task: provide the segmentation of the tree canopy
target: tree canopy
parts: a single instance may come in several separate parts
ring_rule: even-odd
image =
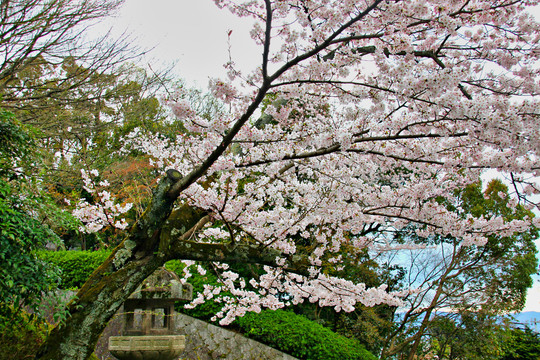
[[[125,229],[123,241],[85,283],[69,306],[70,316],[65,325],[54,329],[37,355],[39,359],[87,359],[101,331],[122,303],[148,275],[168,260],[175,259],[211,262],[218,270],[221,284],[200,294],[195,304],[226,290],[233,296],[223,297],[223,308],[217,315],[224,325],[247,311],[281,307],[308,301],[350,312],[356,305],[399,304],[408,291],[390,293],[384,283],[370,288],[356,279],[339,277],[340,268],[367,248],[374,253],[419,246],[415,241],[394,241],[393,233],[413,226],[416,237],[459,239],[460,245],[497,250],[489,238],[509,239],[540,224],[529,214],[515,215],[536,205],[526,196],[538,192],[538,186],[528,178],[540,175],[539,159],[539,25],[526,10],[538,1],[479,0],[471,1],[326,1],[260,1],[216,1],[217,6],[253,20],[252,38],[261,48],[261,60],[250,73],[236,68],[232,58],[222,79],[210,79],[209,90],[223,105],[210,112],[197,106],[183,87],[163,101],[182,125],[165,136],[141,127],[122,138],[123,151],[145,155],[160,176],[137,221],[127,224],[112,217],[122,214],[125,205],[115,203],[100,172],[90,168],[84,175],[84,188],[96,197],[81,200],[77,210],[88,231],[97,230],[102,222]],[[459,191],[476,182],[486,168],[510,174],[513,190],[505,212],[488,216],[463,206]],[[227,264],[258,264],[262,273],[240,274]],[[4,23],[16,18],[12,12],[5,12]],[[12,73],[6,80],[18,84]]]
[[[226,245],[237,252],[244,246],[275,250],[278,258],[268,264],[281,265],[308,277],[293,275],[274,268],[260,278],[256,287],[289,293],[293,304],[306,298],[340,309],[350,309],[358,301],[368,304],[391,300],[383,290],[369,289],[324,274],[324,263],[340,263],[340,249],[349,244],[383,250],[393,246],[383,233],[417,223],[416,234],[424,238],[434,235],[458,238],[463,245],[486,245],[490,234],[505,236],[528,229],[531,217],[505,222],[502,216],[468,216],[437,201],[443,195],[450,204],[461,205],[454,191],[478,180],[482,170],[490,168],[513,173],[517,185],[520,174],[537,173],[537,128],[535,70],[536,25],[521,3],[468,3],[373,2],[368,4],[272,2],[240,3],[219,3],[238,15],[252,17],[257,24],[252,34],[262,49],[262,65],[251,74],[243,74],[229,63],[229,79],[210,80],[211,89],[231,110],[208,119],[200,116],[186,99],[171,100],[170,107],[188,131],[174,140],[133,134],[130,144],[153,157],[160,168],[179,171],[167,196],[205,212],[198,237],[190,236],[193,243],[212,248]],[[224,322],[261,303],[278,307],[274,294],[263,291],[250,293],[248,303],[226,305]],[[176,245],[176,255],[203,260],[185,248],[187,242],[161,235]],[[257,121],[255,111],[260,105],[272,121]],[[527,192],[538,190],[529,186]]]
[[[86,30],[98,20],[110,14],[120,5],[122,1],[112,0],[97,0],[77,2],[71,2],[64,0],[52,0],[48,1],[38,0],[13,0],[1,2],[0,11],[0,47],[2,54],[2,62],[0,66],[0,92],[4,97],[3,101],[10,103],[14,106],[21,106],[20,102],[37,98],[35,90],[40,90],[39,98],[55,98],[64,95],[58,91],[58,86],[73,80],[78,74],[68,71],[58,78],[59,72],[52,71],[54,66],[64,63],[66,57],[85,63],[86,68],[94,69],[109,69],[124,59],[129,58],[126,45],[120,38],[114,41],[106,37],[93,40],[88,38]],[[42,79],[35,78],[31,81],[20,82],[20,75],[35,74],[36,67],[40,66],[49,71]],[[91,70],[87,75],[93,74]]]

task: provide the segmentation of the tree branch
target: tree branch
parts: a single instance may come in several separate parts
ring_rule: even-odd
[[[249,119],[262,102],[273,81],[274,81],[285,72],[302,61],[307,59],[317,54],[324,49],[328,47],[335,38],[349,27],[359,21],[377,7],[383,0],[376,0],[358,15],[343,25],[331,35],[320,45],[288,62],[279,69],[273,74],[263,79],[263,82],[256,95],[244,114],[240,117],[226,134],[222,141],[210,155],[198,166],[187,175],[172,186],[168,194],[171,199],[176,199],[184,189],[188,187],[205,174],[210,167],[225,151],[241,128]]]
[[[355,149],[349,149],[343,150],[340,143],[336,143],[328,147],[317,149],[317,150],[305,152],[298,154],[287,155],[277,160],[261,160],[243,164],[236,165],[237,168],[242,168],[266,164],[287,160],[296,160],[316,157],[338,152],[342,151],[351,152],[374,153],[372,154],[384,156],[393,157],[399,160],[406,160],[412,162],[430,162],[428,163],[443,165],[444,163],[435,160],[409,159],[403,158],[393,155],[385,154],[367,150]],[[434,138],[444,137],[444,135],[434,134],[411,134],[409,135],[402,135],[379,137],[367,137],[354,140],[352,144],[367,142],[388,141],[409,139]],[[457,133],[448,137],[459,137],[468,136],[468,133]]]
[[[266,16],[267,14],[266,22],[265,37],[263,54],[262,71],[263,79],[268,79],[268,59],[269,55],[271,38],[272,20],[272,9],[270,0],[265,0],[266,10]]]

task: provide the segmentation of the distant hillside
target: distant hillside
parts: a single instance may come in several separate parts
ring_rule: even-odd
[[[511,315],[520,323],[526,325],[533,330],[537,332],[540,332],[540,312],[528,311],[530,312],[523,312],[516,314]]]

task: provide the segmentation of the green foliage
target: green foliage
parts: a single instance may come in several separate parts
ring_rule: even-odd
[[[469,275],[477,279],[471,286],[486,287],[485,293],[489,306],[494,310],[517,311],[521,310],[525,302],[527,290],[532,286],[532,275],[536,273],[538,262],[536,255],[537,250],[534,242],[539,233],[536,227],[530,226],[527,230],[508,236],[489,235],[487,244],[481,247],[470,247],[467,252],[467,257],[464,261],[472,261],[482,264],[485,260],[485,265],[476,269],[472,267],[465,269],[464,274]],[[492,180],[482,192],[481,183],[473,184],[465,188],[462,194],[462,209],[476,217],[490,218],[501,215],[505,222],[530,219],[535,216],[532,212],[519,205],[515,208],[510,207],[508,189],[500,180]]]
[[[49,325],[33,315],[23,312],[19,312],[16,317],[6,317],[0,314],[0,324],[6,324],[0,328],[0,360],[20,360],[33,358],[38,349],[44,341],[49,331]]]
[[[91,203],[98,200],[96,194],[87,193],[83,188],[80,170],[96,169],[104,176],[98,180],[107,180],[110,184],[109,190],[120,203],[132,202],[136,206],[125,216],[129,222],[134,222],[142,212],[150,194],[149,186],[158,174],[148,163],[148,159],[137,153],[118,152],[126,144],[121,138],[137,127],[144,133],[167,133],[171,125],[166,119],[167,112],[161,105],[155,93],[170,81],[157,74],[150,75],[133,64],[111,67],[95,68],[92,62],[85,64],[66,54],[65,58],[52,62],[41,56],[25,63],[24,70],[16,73],[7,86],[0,90],[1,105],[10,109],[21,122],[34,128],[34,143],[38,145],[32,149],[39,151],[38,161],[26,173],[36,180],[58,207],[72,209],[81,198],[85,198]],[[98,234],[89,234],[61,229],[61,235],[68,248],[90,249],[117,245],[123,238],[119,231],[108,226]],[[17,141],[19,133],[16,128],[4,126],[0,121],[0,153],[4,150],[5,138]],[[13,161],[13,155],[10,162],[0,158],[0,170],[19,167],[21,161]],[[17,144],[5,150],[25,149]],[[73,205],[67,205],[65,200],[69,200]],[[25,159],[20,153],[17,158]]]
[[[88,278],[94,270],[102,264],[106,260],[110,253],[109,251],[102,250],[100,251],[59,251],[55,252],[49,251],[40,251],[38,257],[48,263],[56,265],[61,271],[61,279],[59,288],[64,289],[69,289],[80,288]]]
[[[529,328],[523,329],[509,327],[507,323],[501,322],[501,318],[485,312],[469,312],[465,311],[459,314],[443,314],[435,316],[430,330],[429,337],[432,344],[432,350],[441,358],[475,360],[493,359],[504,360],[540,360],[540,334],[533,332]]]
[[[0,175],[1,177],[14,175],[14,169],[20,164],[18,164],[27,152],[31,143],[31,138],[21,125],[15,118],[12,113],[0,109]]]
[[[432,343],[431,350],[437,354],[440,358],[463,359],[472,360],[497,359],[501,353],[501,347],[504,340],[504,325],[500,322],[500,318],[486,311],[478,311],[474,312],[466,311],[461,311],[458,313],[441,313],[434,316],[431,322],[429,332],[429,338]]]
[[[0,314],[5,315],[17,310],[20,306],[25,305],[35,308],[39,301],[42,292],[46,292],[55,287],[58,279],[58,273],[53,267],[37,258],[35,250],[45,245],[48,241],[53,242],[59,241],[58,237],[48,228],[28,213],[24,200],[14,196],[8,183],[0,179],[0,290],[0,297],[2,301],[0,305]]]
[[[375,356],[367,351],[361,344],[356,341],[337,334],[328,329],[301,316],[287,311],[280,310],[274,311],[267,310],[260,313],[249,313],[235,321],[245,335],[267,344],[301,359],[312,360],[318,359],[323,360],[333,360],[361,359],[376,360]]]
[[[52,326],[35,315],[24,312],[19,312],[16,317],[5,317],[0,314],[0,324],[6,324],[6,326],[0,328],[0,360],[24,360],[33,359],[37,352],[52,328]],[[100,360],[94,353],[90,356],[89,360]]]
[[[534,332],[528,328],[524,330],[515,328],[508,330],[509,338],[503,345],[504,354],[499,360],[536,360],[540,359],[540,334]]]
[[[537,271],[538,261],[536,257],[537,250],[534,242],[539,233],[535,226],[531,225],[521,232],[517,232],[507,237],[494,233],[487,236],[487,242],[483,245],[462,246],[461,240],[450,236],[434,236],[426,239],[416,236],[413,228],[407,229],[401,236],[420,244],[437,246],[456,251],[455,259],[452,263],[452,269],[448,268],[443,271],[458,271],[460,276],[449,276],[443,285],[445,292],[452,294],[469,293],[464,298],[478,306],[496,312],[518,311],[523,308],[528,288],[532,286],[532,277]],[[481,182],[471,184],[455,194],[461,199],[458,204],[451,204],[442,198],[438,200],[464,219],[468,217],[491,219],[500,216],[505,224],[515,220],[531,220],[535,214],[521,206],[510,206],[510,197],[507,186],[497,179],[489,182],[483,191]],[[464,305],[458,302],[457,307]]]
[[[54,230],[62,228],[77,228],[77,223],[69,213],[63,211],[39,188],[39,176],[28,176],[39,160],[35,153],[35,143],[30,129],[21,125],[11,113],[0,110],[0,299],[0,328],[6,329],[14,323],[20,323],[24,317],[23,306],[30,308],[35,314],[42,315],[39,306],[44,295],[51,297],[60,279],[59,270],[51,264],[40,259],[35,253],[48,245],[61,246],[62,241]]]
[[[205,321],[212,322],[211,318],[222,309],[222,304],[216,301],[216,299],[210,299],[192,309],[183,307],[190,302],[188,301],[181,301],[177,303],[178,310],[188,315]],[[199,275],[195,269],[195,266],[191,266],[189,270],[192,275],[187,281],[193,286],[193,295],[204,291],[204,286],[219,286],[218,278],[213,271],[208,271],[211,269],[205,269],[207,270],[205,275]],[[183,271],[185,267],[185,264],[178,260],[173,260],[166,263],[165,267],[169,270],[173,271],[182,278]],[[231,294],[228,293],[218,294],[218,298]]]

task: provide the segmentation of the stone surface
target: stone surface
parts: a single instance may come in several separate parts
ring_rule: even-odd
[[[163,267],[159,268],[139,285],[135,291],[129,296],[129,299],[166,299],[174,301],[183,300],[192,300],[192,285],[188,283],[182,285],[178,276],[173,272]]]
[[[176,359],[187,360],[211,360],[215,359],[232,360],[264,360],[268,359],[285,360],[295,360],[296,358],[236,333],[217,326],[212,325],[183,314],[177,313],[175,316],[175,327],[173,330],[175,334],[185,335],[185,351]],[[109,337],[121,335],[122,321],[122,309],[113,318],[104,331],[97,344],[95,352],[100,360],[117,360],[108,350]],[[65,295],[68,297],[75,293],[71,292]]]
[[[216,359],[229,360],[265,360],[269,359],[284,360],[295,360],[296,358],[229,330],[216,326],[207,323],[178,312],[175,316],[175,334],[185,335],[185,351],[176,359],[187,360],[212,360]],[[116,358],[108,352],[107,348],[108,340],[108,336],[120,335],[120,323],[121,316],[118,316],[110,322],[98,344],[96,350],[96,354],[102,360],[115,360]],[[98,348],[101,349],[98,353]]]
[[[181,335],[171,335],[147,336],[114,336],[109,338],[109,352],[120,360],[176,360],[184,350],[185,346],[185,336]]]
[[[296,358],[234,332],[202,321],[183,314],[177,313],[175,321],[176,326],[175,333],[186,335],[186,349],[179,359],[186,360],[212,360],[216,359],[233,360],[264,360],[268,359],[277,360],[295,360]]]

